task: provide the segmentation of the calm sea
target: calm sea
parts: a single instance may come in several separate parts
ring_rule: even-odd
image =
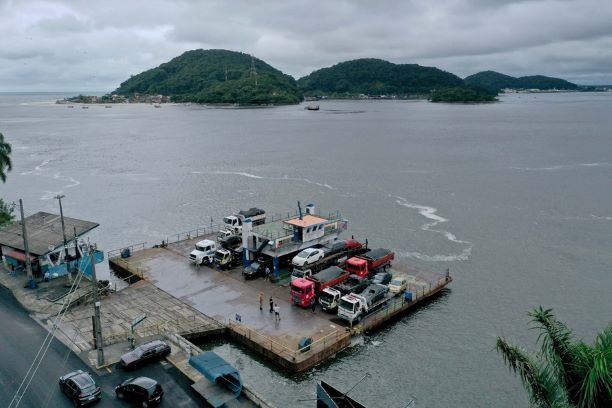
[[[272,213],[296,209],[296,202],[315,203],[321,211],[340,210],[349,221],[350,234],[396,251],[402,260],[439,272],[449,268],[456,279],[449,291],[383,330],[365,338],[329,362],[301,376],[286,376],[236,345],[206,344],[241,369],[244,379],[278,406],[314,407],[314,382],[321,378],[346,391],[367,373],[372,376],[351,391],[351,395],[370,407],[406,407],[411,399],[417,407],[523,407],[528,403],[521,386],[493,349],[496,335],[503,335],[534,350],[537,334],[528,328],[527,311],[539,305],[550,307],[581,337],[589,340],[612,320],[612,94],[573,93],[502,95],[500,103],[485,105],[451,105],[412,101],[322,101],[320,111],[304,111],[304,105],[262,109],[217,109],[198,106],[164,106],[158,110],[149,105],[73,108],[47,103],[65,95],[0,94],[0,131],[13,146],[14,169],[0,189],[0,196],[9,201],[24,198],[26,213],[59,210],[54,195],[62,192],[65,215],[101,223],[90,238],[107,250],[138,242],[157,243],[171,234],[206,225],[236,210],[257,205]]]

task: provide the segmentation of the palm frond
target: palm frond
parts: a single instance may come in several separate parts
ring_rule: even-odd
[[[583,345],[580,349],[580,353],[583,358],[585,365],[585,370],[580,382],[576,384],[580,398],[578,406],[582,408],[593,407],[608,407],[612,406],[612,324],[603,331],[597,335],[593,346]]]
[[[502,356],[511,371],[518,373],[524,386],[527,390],[529,394],[531,402],[538,407],[550,408],[558,406],[559,399],[559,394],[558,385],[555,380],[555,376],[531,358],[527,352],[519,347],[508,343],[503,337],[498,337],[496,343],[496,349]]]

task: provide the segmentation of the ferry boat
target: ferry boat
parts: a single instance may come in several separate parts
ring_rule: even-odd
[[[307,110],[314,111],[318,111],[319,109],[319,105],[307,105],[305,109]]]

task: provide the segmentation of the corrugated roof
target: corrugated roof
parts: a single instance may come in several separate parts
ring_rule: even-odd
[[[30,216],[25,219],[30,255],[37,256],[43,255],[63,245],[63,236],[60,215],[43,212],[39,212]],[[24,251],[22,232],[22,227],[20,222],[16,222],[8,226],[0,228],[0,245],[12,248],[17,250]],[[68,217],[64,217],[67,240],[73,239],[75,228],[77,237],[79,237],[97,227],[100,224],[92,222]]]

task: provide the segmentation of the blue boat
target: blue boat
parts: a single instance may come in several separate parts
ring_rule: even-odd
[[[193,388],[205,398],[208,403],[214,407],[221,407],[230,401],[238,398],[242,391],[242,382],[239,371],[214,352],[205,352],[189,358],[189,364],[202,373],[207,381],[203,380],[192,385]]]

